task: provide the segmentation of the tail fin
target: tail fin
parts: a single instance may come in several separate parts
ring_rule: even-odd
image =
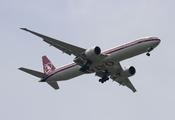
[[[43,69],[45,74],[49,74],[50,73],[57,68],[55,68],[55,67],[49,59],[45,56],[42,57],[43,65]]]
[[[52,63],[47,57],[48,56],[43,56],[42,59],[43,63],[43,67],[44,73],[48,75],[49,74],[54,70],[56,69],[54,65]],[[59,87],[57,83],[58,82],[47,82],[48,84],[56,90],[60,88]]]

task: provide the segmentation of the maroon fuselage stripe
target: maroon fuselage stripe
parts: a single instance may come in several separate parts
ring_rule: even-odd
[[[140,43],[151,41],[156,41],[160,39],[141,39],[134,41],[120,46],[106,51],[102,53],[105,54],[110,54],[123,49],[129,47],[133,46]]]

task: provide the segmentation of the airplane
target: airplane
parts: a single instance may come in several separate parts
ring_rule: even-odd
[[[20,28],[23,30],[31,33],[43,39],[43,41],[55,47],[60,50],[64,53],[71,55],[73,54],[75,57],[72,63],[65,65],[64,66],[57,69],[56,68],[49,59],[45,56],[42,57],[44,73],[33,70],[27,68],[21,67],[18,69],[37,77],[40,78],[39,82],[45,82],[47,83],[56,90],[60,88],[59,87],[57,83],[57,81],[71,80],[69,79],[85,74],[95,73],[96,76],[100,77],[99,82],[103,83],[107,81],[110,78],[114,81],[118,82],[120,86],[121,85],[126,86],[134,92],[136,92],[135,88],[129,79],[129,77],[133,76],[136,72],[136,69],[132,66],[125,67],[123,68],[120,63],[122,61],[129,58],[139,55],[145,52],[147,56],[150,56],[150,52],[156,47],[158,46],[161,40],[157,37],[147,37],[141,38],[113,48],[102,52],[101,51],[100,47],[96,46],[86,49],[58,40],[52,38],[33,31],[29,30],[26,28]]]

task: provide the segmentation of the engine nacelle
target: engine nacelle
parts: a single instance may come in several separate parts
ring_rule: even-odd
[[[101,53],[101,49],[97,46],[93,46],[95,47],[92,47],[86,50],[85,53],[86,57],[91,60],[92,57],[92,60],[94,56],[95,57]]]
[[[125,78],[133,76],[136,72],[136,69],[132,66],[127,67],[123,68],[124,69],[120,72],[120,76]]]

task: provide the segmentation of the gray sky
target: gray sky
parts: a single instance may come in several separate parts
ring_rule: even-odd
[[[114,120],[118,119],[131,120],[149,120],[147,119],[171,120],[175,118],[174,112],[175,110],[175,98],[174,94],[175,88],[175,82],[173,74],[175,70],[174,63],[175,59],[174,54],[175,49],[174,45],[175,33],[175,17],[174,13],[175,9],[175,0],[117,0],[88,0],[84,1],[78,0],[66,0],[62,1],[50,0],[49,1],[43,0],[14,0],[1,0],[0,3],[0,53],[1,59],[0,92],[1,96],[0,101],[0,119],[5,120],[15,119],[18,120],[37,120],[39,119],[46,120],[50,119],[55,120]],[[148,57],[144,54],[121,62],[123,67],[133,65],[138,72],[130,79],[138,91],[134,93],[126,87],[119,86],[117,83],[110,80],[104,84],[98,82],[99,78],[94,76],[94,74],[81,76],[68,81],[59,82],[60,90],[55,91],[48,85],[44,83],[37,83],[38,79],[32,76],[17,70],[21,66],[40,71],[42,71],[41,57],[46,54],[52,62],[58,67],[71,62],[74,57],[63,54],[58,50],[43,42],[40,38],[19,29],[21,27],[25,27],[38,32],[49,36],[84,48],[88,48],[96,45],[100,46],[102,50],[108,49],[141,37],[150,36],[157,36],[162,40],[160,44],[155,50],[151,52],[151,57]]]

